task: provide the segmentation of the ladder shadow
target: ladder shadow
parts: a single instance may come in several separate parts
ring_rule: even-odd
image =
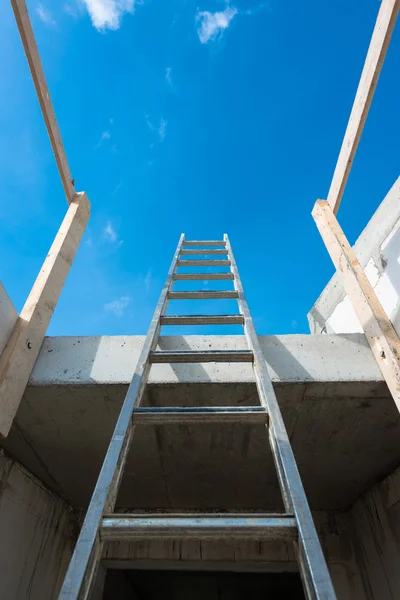
[[[259,337],[263,355],[268,367],[276,374],[282,383],[300,381],[304,383],[314,381],[314,377],[310,373],[289,350],[281,341],[280,336],[271,335]],[[294,374],[288,379],[288,372]],[[272,380],[274,375],[269,373]]]
[[[169,363],[169,365],[178,379],[178,381],[187,380],[187,376],[183,377],[182,370],[186,368],[195,369],[199,379],[198,383],[213,381],[209,374],[204,368],[201,363]],[[160,336],[158,342],[159,350],[171,350],[171,345],[169,341],[176,340],[176,348],[174,343],[174,349],[177,349],[185,351],[193,351],[193,349],[188,343],[185,338],[185,336]]]

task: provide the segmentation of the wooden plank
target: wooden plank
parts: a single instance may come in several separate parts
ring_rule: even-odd
[[[227,253],[227,249],[225,248],[223,249],[199,249],[195,250],[189,249],[182,249],[180,254],[183,255],[226,255]]]
[[[198,291],[173,291],[169,292],[168,297],[169,300],[187,299],[191,300],[204,299],[238,299],[238,294],[236,290],[212,290],[204,291],[200,290]]]
[[[180,267],[203,266],[211,266],[209,267],[218,266],[230,266],[230,260],[216,260],[210,259],[196,260],[192,259],[190,260],[179,260],[176,267]]]
[[[46,331],[77,250],[89,218],[90,210],[90,205],[85,193],[76,194],[69,208],[19,317],[8,342],[0,358],[0,435],[7,436],[24,392],[43,341]]]
[[[205,281],[208,280],[233,280],[233,273],[179,273],[181,274],[175,273],[173,277],[174,280],[201,280]]]
[[[382,0],[380,8],[363,69],[350,116],[328,195],[327,200],[336,215],[338,210],[344,191],[373,97],[396,20],[400,4],[398,0]]]
[[[257,517],[245,518],[225,518],[221,517],[215,518],[206,517],[188,518],[177,518],[165,516],[156,518],[116,515],[112,517],[102,518],[101,536],[104,541],[146,539],[151,537],[177,539],[221,539],[241,538],[295,541],[298,537],[295,518],[283,516],[270,518]]]
[[[268,414],[264,407],[174,407],[152,408],[139,408],[134,411],[133,418],[133,424],[144,425],[153,425],[186,424],[223,423],[250,424],[260,424],[267,425],[268,421]]]
[[[200,241],[194,240],[191,241],[185,240],[183,244],[183,246],[226,246],[225,241],[221,240],[222,241],[208,240],[204,240]]]
[[[393,326],[385,312],[363,270],[355,254],[341,228],[330,206],[327,201],[318,200],[313,209],[312,214],[332,260],[342,279],[344,287],[366,336],[375,358],[385,379],[398,409],[400,412],[400,340]]]
[[[51,99],[41,61],[26,5],[25,0],[11,0],[12,5],[15,17],[31,73],[44,119],[64,189],[69,205],[74,199],[75,193],[74,182],[71,176],[66,156]]]
[[[155,363],[195,363],[218,362],[253,362],[253,352],[250,350],[208,350],[204,351],[153,351],[150,355],[150,362]]]
[[[180,315],[162,316],[160,320],[162,326],[167,325],[191,325],[222,324],[226,325],[229,324],[244,324],[244,319],[242,315],[238,314],[239,315]]]

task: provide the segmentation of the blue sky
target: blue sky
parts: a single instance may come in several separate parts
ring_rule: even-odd
[[[28,6],[77,191],[86,191],[92,205],[92,217],[48,331],[54,335],[145,334],[181,231],[190,239],[219,239],[225,232],[229,234],[256,326],[259,334],[308,333],[306,314],[334,271],[310,213],[315,199],[326,197],[379,6],[378,0],[281,1],[155,0],[29,0]],[[1,279],[16,307],[20,311],[62,219],[67,206],[9,2],[0,3],[0,224]],[[396,29],[338,218],[353,242],[399,174],[400,119],[398,115],[400,44],[399,24]],[[211,303],[206,306],[177,305],[173,311],[232,310],[230,303]]]

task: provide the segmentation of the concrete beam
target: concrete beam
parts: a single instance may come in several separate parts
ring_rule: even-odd
[[[339,382],[377,384],[383,380],[364,335],[359,334],[345,335],[316,336],[304,335],[260,336],[260,341],[272,380],[275,384],[297,383]],[[97,337],[46,337],[30,379],[29,386],[56,386],[105,384],[110,385],[130,383],[145,337],[141,336],[101,336]],[[205,363],[201,365],[191,364],[154,364],[149,379],[150,384],[197,383],[254,383],[252,365],[247,363]],[[247,348],[244,336],[225,336],[161,336],[158,350],[241,350]]]
[[[312,509],[346,509],[374,482],[383,477],[400,463],[399,435],[400,417],[362,334],[336,336],[289,335],[260,337],[260,341]],[[75,507],[86,507],[91,495],[144,337],[46,338],[8,438],[2,442],[4,447],[47,485],[63,496]],[[137,426],[118,501],[120,507],[148,510],[167,508],[194,510],[203,509],[281,510],[282,506],[265,427],[261,425],[216,424]],[[155,365],[143,403],[148,406],[246,406],[259,404],[250,364],[208,364]],[[240,336],[202,337],[161,337],[160,349],[209,349],[244,348],[244,338]]]

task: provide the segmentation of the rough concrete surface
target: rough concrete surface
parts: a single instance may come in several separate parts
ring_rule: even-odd
[[[9,338],[18,318],[18,315],[4,287],[0,281],[0,355],[4,348],[7,343]]]
[[[75,520],[69,506],[45,487],[20,465],[0,451],[0,599],[5,600],[54,600],[57,596],[65,571],[71,556],[76,530]]]
[[[358,334],[339,336],[265,336],[260,339],[311,506],[317,509],[341,509],[349,507],[373,482],[389,473],[399,462],[399,416],[363,336]],[[77,507],[86,506],[93,490],[143,339],[135,337],[46,338],[10,435],[3,443],[5,448],[51,488]],[[265,428],[261,426],[211,425],[178,425],[137,427],[119,499],[118,506],[144,508],[218,508],[267,509],[280,508],[280,497]],[[238,406],[257,404],[257,396],[250,365],[207,364],[203,365],[156,365],[143,403],[155,406],[229,405]],[[191,337],[161,338],[161,348],[243,348],[243,337]]]

